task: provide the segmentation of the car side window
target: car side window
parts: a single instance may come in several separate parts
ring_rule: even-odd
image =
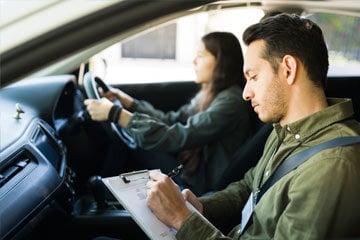
[[[314,13],[307,16],[310,19],[317,23],[322,28],[329,53],[329,76],[358,76],[360,73],[360,18],[353,16],[346,16],[337,14],[325,13]]]
[[[218,10],[182,17],[176,20],[140,34],[135,38],[128,39],[118,43],[108,48],[97,54],[96,58],[105,60],[106,64],[106,73],[104,70],[104,64],[99,61],[95,61],[99,67],[94,69],[99,71],[99,73],[108,84],[131,83],[146,83],[161,82],[184,81],[193,81],[195,78],[195,73],[193,69],[193,62],[196,52],[197,45],[201,37],[206,33],[214,31],[229,31],[233,33],[241,40],[243,30],[249,25],[259,21],[264,14],[262,10],[254,8],[246,9],[237,8],[229,10]]]

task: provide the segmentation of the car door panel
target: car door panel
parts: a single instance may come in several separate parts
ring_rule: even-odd
[[[164,111],[176,110],[183,105],[189,102],[196,93],[198,89],[198,85],[196,83],[188,81],[184,81],[180,82],[172,82],[158,83],[136,84],[122,84],[112,85],[113,87],[118,88],[135,98],[141,100],[145,100],[151,103],[155,107]]]

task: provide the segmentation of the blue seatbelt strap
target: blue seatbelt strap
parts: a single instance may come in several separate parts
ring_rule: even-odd
[[[293,170],[303,163],[312,156],[321,151],[327,149],[335,147],[349,145],[357,143],[360,143],[360,136],[353,136],[349,137],[341,137],[330,140],[319,144],[309,148],[297,153],[289,158],[283,161],[266,182],[262,186],[259,191],[251,193],[251,194],[242,212],[241,226],[239,230],[240,236],[248,226],[249,221],[253,213],[255,205],[259,202],[261,198],[270,187],[272,186],[285,175]]]

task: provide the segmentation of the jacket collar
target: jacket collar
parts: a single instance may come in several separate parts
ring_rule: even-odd
[[[319,130],[324,128],[337,122],[339,122],[354,116],[354,112],[351,99],[335,98],[328,98],[328,107],[324,109],[309,116],[292,123],[288,124],[283,127],[281,127],[279,123],[275,123],[274,126],[275,131],[280,142],[285,139],[292,139],[299,142],[306,138],[310,136]]]

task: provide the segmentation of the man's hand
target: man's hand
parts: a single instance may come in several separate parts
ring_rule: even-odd
[[[184,189],[182,192],[183,198],[184,196],[185,201],[187,201],[193,205],[200,213],[203,213],[203,206],[201,202],[198,199],[195,194],[188,189]]]
[[[86,99],[84,102],[90,115],[93,120],[98,121],[104,121],[108,120],[108,118],[109,112],[113,104],[114,103],[110,102],[107,98],[101,98],[100,100],[90,99]]]
[[[182,194],[179,189],[178,185],[173,182],[171,178],[164,174],[157,172],[151,172],[150,175],[151,181],[150,179],[146,186],[147,188],[147,205],[160,220],[169,226],[173,227],[178,230],[184,222],[192,213],[186,206],[184,198]]]

